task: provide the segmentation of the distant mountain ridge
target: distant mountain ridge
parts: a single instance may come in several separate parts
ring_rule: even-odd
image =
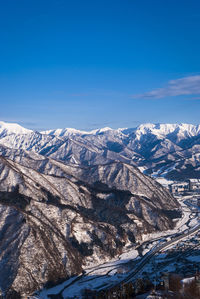
[[[40,132],[41,134],[54,135],[62,137],[72,135],[96,135],[109,132],[122,133],[125,135],[135,134],[138,138],[141,135],[149,134],[153,134],[157,136],[163,137],[168,135],[172,133],[177,133],[183,136],[197,136],[200,132],[200,124],[196,125],[184,123],[177,124],[161,123],[154,124],[152,123],[145,123],[133,128],[123,128],[113,129],[109,127],[105,127],[89,131],[85,131],[72,128],[55,129],[45,130]],[[8,134],[31,134],[35,130],[27,129],[16,123],[11,123],[0,121],[0,133],[4,131]]]
[[[0,122],[0,137],[1,137],[12,134],[28,134],[32,132],[34,131],[25,128],[15,123],[8,123],[1,121]]]
[[[200,132],[200,125],[184,124],[185,123],[177,124],[160,124],[144,123],[146,124],[142,124],[135,128],[123,128],[113,129],[109,127],[107,127],[90,131],[83,131],[70,128],[60,129],[50,130],[40,132],[43,134],[47,134],[61,136],[67,136],[71,134],[82,135],[86,134],[89,135],[96,135],[107,132],[111,131],[120,133],[120,132],[126,135],[130,135],[130,133],[134,133],[138,136],[143,135],[149,133],[162,137],[166,136],[169,134],[180,131],[178,132],[181,134],[187,134],[190,136],[195,136],[199,134]]]
[[[184,124],[142,124],[135,128],[121,128],[117,129],[105,128],[94,130],[88,132],[69,128],[63,129],[50,130],[39,132],[26,129],[16,124],[11,124],[0,121],[0,144],[13,148],[33,151],[42,155],[56,159],[66,163],[71,163],[81,165],[96,165],[113,161],[120,161],[139,167],[147,174],[155,176],[163,176],[167,178],[181,180],[193,177],[194,178],[200,177],[200,125]]]

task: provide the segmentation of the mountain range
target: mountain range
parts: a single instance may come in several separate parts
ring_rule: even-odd
[[[184,124],[145,124],[133,129],[118,129],[104,128],[88,132],[72,129],[61,129],[39,132],[26,129],[17,124],[0,122],[0,287],[6,298],[15,298],[18,294],[27,295],[43,287],[48,283],[55,283],[72,275],[78,274],[86,267],[106,261],[122,253],[127,246],[133,246],[142,240],[145,234],[174,228],[174,219],[181,216],[178,203],[171,194],[151,177],[162,177],[178,180],[184,180],[190,177],[199,177],[200,136],[200,126]]]
[[[128,246],[136,244],[145,234],[169,229],[174,227],[174,218],[180,217],[179,204],[160,184],[143,174],[134,166],[121,162],[111,162],[101,165],[85,166],[68,164],[31,152],[0,146],[0,286],[5,298],[18,298],[16,294],[27,295],[45,286],[47,282],[55,283],[72,275],[80,273],[84,267],[107,261],[119,254]]]
[[[153,179],[140,171],[136,166],[144,164],[146,151],[140,145],[144,136],[144,126],[137,129],[122,129],[114,130],[107,128],[89,132],[84,132],[70,129],[40,132],[25,129],[19,125],[0,122],[0,289],[5,298],[18,298],[22,295],[26,296],[50,283],[55,283],[66,278],[79,273],[86,267],[107,261],[120,254],[129,246],[134,246],[143,239],[146,234],[173,228],[175,224],[174,219],[181,216],[177,200],[163,187]],[[146,125],[145,129],[146,135],[151,134]]]
[[[182,124],[142,124],[136,128],[130,129],[125,128],[119,129],[104,128],[87,132],[69,128],[63,129],[49,130],[41,132],[37,132],[26,129],[16,124],[11,124],[0,122],[0,144],[11,148],[29,151],[67,163],[86,166],[104,164],[109,162],[120,161],[137,167],[145,173],[154,177],[164,177],[168,179],[179,180],[184,180],[188,178],[200,178],[200,125]]]

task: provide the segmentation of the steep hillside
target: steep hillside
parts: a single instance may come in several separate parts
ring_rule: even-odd
[[[34,290],[42,287],[48,281],[55,281],[80,272],[83,266],[108,260],[122,252],[124,246],[141,239],[144,233],[173,228],[172,213],[178,206],[176,200],[160,185],[153,180],[147,177],[134,167],[120,162],[113,162],[105,165],[91,166],[66,165],[61,162],[27,151],[11,149],[1,146],[0,173],[0,285],[3,292],[7,294],[8,299],[13,291],[28,294]]]

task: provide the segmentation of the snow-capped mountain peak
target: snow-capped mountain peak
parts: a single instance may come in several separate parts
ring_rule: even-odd
[[[200,133],[200,126],[198,125],[187,124],[183,123],[179,124],[159,124],[145,123],[147,124],[142,124],[137,127],[135,131],[135,133],[138,139],[143,135],[150,134],[148,133],[155,135],[160,139],[164,138],[168,135],[174,133],[176,133],[177,136],[181,137],[191,136],[195,136]]]
[[[16,134],[29,134],[33,131],[28,129],[27,129],[23,127],[16,123],[9,123],[1,121],[0,122],[0,133],[1,137],[5,135]]]
[[[107,132],[108,131],[113,131],[113,129],[109,127],[105,127],[103,128],[102,128],[90,131],[90,134],[98,135],[98,134]]]
[[[200,125],[184,124],[155,124],[149,123],[140,125],[136,128],[128,129],[129,128],[112,129],[107,127],[90,131],[83,131],[71,128],[59,129],[45,131],[38,133],[24,128],[17,124],[0,122],[0,144],[9,148],[19,149],[39,153],[45,156],[67,163],[82,165],[92,165],[105,164],[114,161],[121,161],[136,166],[145,168],[145,174],[164,175],[169,175],[171,172],[174,178],[180,177],[179,170],[183,173],[183,178],[191,176],[191,171],[193,171],[192,177],[200,176]],[[160,171],[160,165],[164,166]],[[188,172],[188,167],[192,168]]]
[[[101,133],[103,133],[107,131],[113,131],[113,129],[108,127],[104,127],[106,128],[102,128],[89,131],[80,130],[72,128],[57,129],[44,131],[40,132],[41,134],[54,135],[62,137],[66,137],[74,135],[97,135]]]
[[[73,128],[65,128],[63,129],[58,129],[48,130],[40,132],[41,134],[54,135],[61,137],[67,137],[73,135],[80,135],[89,134],[89,132],[85,131],[78,130]]]

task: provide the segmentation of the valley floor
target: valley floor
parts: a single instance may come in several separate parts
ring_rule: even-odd
[[[135,281],[140,278],[147,279],[156,284],[161,280],[162,272],[173,272],[178,273],[184,277],[192,276],[196,270],[200,270],[200,223],[199,218],[200,210],[194,204],[193,195],[188,196],[179,196],[178,199],[182,208],[182,218],[177,221],[174,229],[163,232],[145,235],[142,242],[134,247],[126,247],[123,254],[119,255],[118,258],[98,265],[91,265],[85,268],[81,275],[74,277],[51,289],[44,289],[33,298],[47,299],[54,294],[62,294],[63,298],[81,298],[83,291],[87,289],[99,291],[110,288],[117,285],[122,282]]]

